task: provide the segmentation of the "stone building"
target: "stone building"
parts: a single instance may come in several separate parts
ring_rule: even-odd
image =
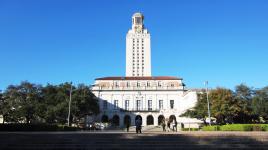
[[[180,115],[188,109],[194,107],[197,100],[197,95],[195,91],[186,90],[182,78],[167,76],[151,76],[151,56],[150,35],[147,29],[144,28],[144,16],[140,13],[135,13],[132,17],[132,29],[129,30],[126,37],[126,76],[121,76],[97,78],[91,91],[98,97],[101,111],[97,119],[102,122],[112,122],[113,125],[118,126],[123,126],[127,124],[135,125],[135,120],[138,118],[142,119],[142,126],[151,125],[159,125],[163,119],[167,121],[175,119],[179,123],[186,123],[193,119],[180,117]]]

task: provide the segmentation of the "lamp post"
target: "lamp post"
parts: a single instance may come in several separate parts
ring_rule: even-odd
[[[207,102],[208,108],[208,112],[209,122],[210,127],[211,125],[211,121],[210,108],[209,100],[208,95],[208,81],[205,81],[206,89]]]
[[[71,87],[70,88],[69,101],[68,117],[68,126],[70,126],[70,118],[71,108],[72,94],[72,81],[70,84]]]

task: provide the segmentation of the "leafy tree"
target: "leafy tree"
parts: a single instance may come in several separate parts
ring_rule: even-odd
[[[192,109],[188,109],[186,112],[181,115],[182,116],[196,118],[202,120],[206,125],[206,119],[208,116],[207,100],[207,96],[205,90],[202,90],[202,92],[198,93],[198,100],[196,104]]]
[[[264,119],[263,121],[268,122],[268,86],[266,87],[265,87],[261,89],[256,91],[256,95],[253,98],[252,103],[253,113],[260,117]]]
[[[248,86],[244,84],[241,84],[235,87],[235,98],[238,103],[240,103],[241,108],[242,106],[242,111],[240,111],[238,116],[234,117],[234,122],[237,123],[250,123],[255,122],[256,118],[257,119],[256,115],[253,114],[252,109],[252,105],[251,107],[252,100],[254,96],[254,91],[253,89],[248,87]]]
[[[242,111],[242,106],[241,102],[234,98],[233,92],[231,90],[223,88],[218,88],[214,90],[213,89],[210,93],[211,109],[212,116],[213,116],[218,120],[216,120],[218,124],[234,123],[234,118],[238,117],[240,112]]]
[[[91,92],[89,87],[84,85],[85,84],[80,84],[76,90],[74,92],[72,102],[72,120],[76,123],[77,123],[83,118],[87,115],[95,115],[99,113],[99,108],[97,99],[93,93]]]
[[[231,90],[223,88],[217,88],[209,91],[209,95],[210,107],[211,117],[217,118],[216,119],[217,123],[219,124],[234,123],[240,116],[243,112],[243,107],[244,103],[238,99],[236,99],[234,94]],[[180,116],[188,116],[200,119],[204,121],[205,124],[205,120],[208,116],[207,107],[207,100],[205,91],[202,92],[198,94],[198,99],[197,103],[195,107],[189,110],[188,110],[183,114]]]
[[[12,85],[8,87],[6,91],[4,93],[4,99],[5,107],[3,110],[4,120],[8,121],[9,122],[24,122],[29,123],[38,121],[40,119],[36,114],[36,113],[38,109],[38,105],[41,100],[40,94],[42,86],[38,85],[32,84],[26,81],[19,84],[21,85],[16,86]]]

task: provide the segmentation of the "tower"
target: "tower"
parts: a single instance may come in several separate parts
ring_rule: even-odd
[[[132,27],[128,32],[126,38],[126,76],[136,76],[134,77],[141,76],[151,76],[151,53],[150,38],[150,34],[147,29],[146,30],[143,23],[144,19],[144,16],[140,13],[135,13],[132,17]]]

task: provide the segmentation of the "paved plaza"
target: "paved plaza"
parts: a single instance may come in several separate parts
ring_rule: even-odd
[[[144,149],[205,149],[268,149],[268,132],[205,132],[201,131],[191,132],[168,132],[164,133],[160,132],[145,132],[141,134],[137,134],[133,132],[128,133],[121,131],[90,132],[86,131],[82,131],[78,132],[0,132],[0,149],[14,149],[18,150],[25,149],[74,149],[97,149],[131,149],[135,150]]]

